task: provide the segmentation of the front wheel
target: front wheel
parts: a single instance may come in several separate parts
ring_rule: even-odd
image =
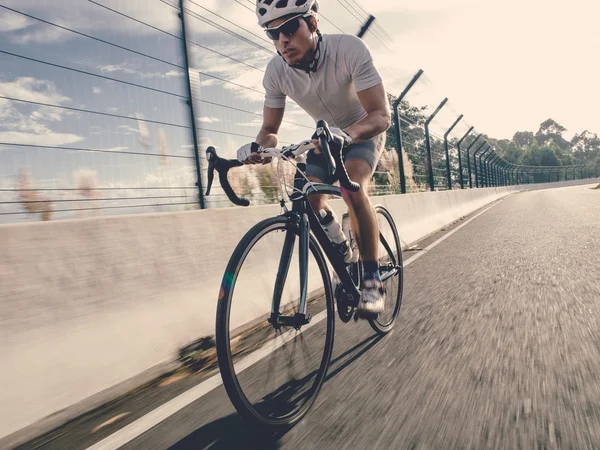
[[[377,332],[381,334],[386,334],[390,332],[399,313],[402,301],[403,289],[403,263],[400,239],[395,224],[391,215],[382,205],[375,206],[379,230],[379,235],[378,258],[380,274],[383,281],[386,294],[385,310],[380,313],[376,319],[370,319],[369,322],[372,328]]]
[[[228,396],[239,413],[254,424],[272,428],[293,426],[305,416],[315,400],[325,379],[333,348],[334,326],[334,308],[332,287],[324,257],[314,237],[310,236],[308,258],[308,313],[312,318],[308,324],[289,323],[298,311],[300,294],[299,233],[291,218],[279,216],[261,221],[243,237],[231,257],[223,277],[217,309],[216,342],[219,367]],[[281,320],[274,320],[272,312],[281,315]]]

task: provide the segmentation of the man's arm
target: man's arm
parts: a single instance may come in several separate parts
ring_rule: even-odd
[[[276,147],[278,142],[277,136],[284,114],[284,108],[273,108],[265,106],[263,113],[263,123],[255,141],[263,147]],[[247,164],[260,163],[267,164],[271,158],[261,159],[258,153],[252,153],[250,157],[246,160]]]
[[[277,135],[284,116],[284,108],[272,108],[264,106],[263,123],[260,131],[255,141],[264,147],[276,147],[278,142]]]
[[[360,102],[367,114],[363,119],[343,130],[352,138],[353,143],[364,142],[386,131],[391,126],[391,113],[385,89],[382,83],[357,93]]]

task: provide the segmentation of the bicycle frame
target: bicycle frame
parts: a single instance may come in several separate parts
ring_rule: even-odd
[[[289,197],[292,202],[292,210],[284,212],[293,228],[287,230],[274,289],[270,322],[275,326],[280,325],[299,327],[309,322],[311,318],[307,316],[308,276],[309,236],[312,231],[347,292],[357,303],[361,294],[347,270],[342,255],[336,252],[308,201],[309,195],[325,194],[342,198],[339,187],[321,183],[308,183],[302,175],[306,168],[305,163],[298,163],[294,181],[295,192]],[[297,234],[299,238],[299,266],[301,283],[300,290],[299,310],[294,317],[281,316],[279,311],[281,296],[288,274]]]

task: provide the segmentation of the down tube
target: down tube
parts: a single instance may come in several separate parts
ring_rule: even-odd
[[[310,229],[308,217],[307,213],[303,213],[300,221],[299,254],[300,287],[300,300],[299,313],[305,315],[307,312],[307,299],[308,277],[308,267],[309,245],[309,237]]]

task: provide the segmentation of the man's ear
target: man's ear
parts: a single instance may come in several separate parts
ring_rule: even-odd
[[[318,28],[318,22],[316,18],[317,17],[311,16],[308,20],[308,25],[311,32],[315,32]]]

